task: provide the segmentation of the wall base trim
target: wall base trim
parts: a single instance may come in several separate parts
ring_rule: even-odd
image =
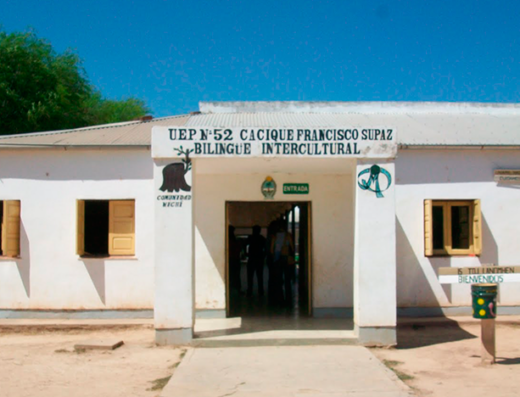
[[[360,327],[355,323],[354,328],[355,334],[357,335],[358,343],[362,345],[369,346],[394,346],[397,344],[396,327]]]
[[[97,310],[43,310],[21,309],[0,309],[0,319],[76,319],[154,319],[154,310],[152,309],[120,310],[116,309],[112,310],[107,310],[103,309]],[[222,318],[226,318],[226,309],[201,309],[196,311],[196,318],[207,319]]]
[[[107,310],[103,309],[95,310],[45,310],[23,309],[0,309],[0,319],[153,319],[154,315],[153,309],[120,310],[116,309]],[[397,307],[397,317],[435,317],[458,316],[472,316],[472,306],[457,306],[455,307]],[[313,317],[318,318],[353,318],[353,309],[349,307],[333,308],[325,308],[313,308]],[[204,319],[219,318],[226,318],[226,309],[196,309],[196,318]],[[520,315],[520,305],[518,306],[498,306],[497,311],[497,315]]]
[[[157,345],[182,345],[191,344],[193,337],[193,328],[181,328],[177,329],[155,329],[155,341]]]
[[[153,319],[153,309],[121,310],[36,310],[4,309],[0,309],[0,319],[111,319]]]
[[[328,308],[313,308],[312,315],[316,318],[353,318],[353,308],[344,307],[338,308]]]
[[[226,310],[224,309],[197,309],[195,315],[196,319],[211,319],[222,318],[226,318]]]
[[[397,307],[397,317],[435,317],[458,316],[472,316],[472,306],[455,306],[453,307]],[[497,310],[497,315],[520,315],[520,306],[502,306],[498,305]]]

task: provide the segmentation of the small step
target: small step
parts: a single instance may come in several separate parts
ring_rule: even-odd
[[[285,330],[283,331],[267,331],[261,332],[239,333],[231,335],[227,335],[207,337],[198,337],[196,335],[191,345],[199,347],[249,347],[272,346],[316,346],[339,345],[358,345],[358,339],[353,331],[313,331]]]

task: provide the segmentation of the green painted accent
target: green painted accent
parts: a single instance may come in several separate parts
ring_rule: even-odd
[[[368,190],[372,191],[376,193],[376,197],[380,198],[384,197],[382,192],[388,189],[392,183],[392,179],[390,173],[386,170],[377,165],[374,165],[362,171],[358,175],[358,186],[363,190]],[[386,188],[382,189],[380,188],[379,175],[384,175],[387,180],[387,184]],[[369,173],[367,181],[361,178],[363,175]],[[374,183],[374,187],[372,187],[372,183]]]
[[[496,302],[497,292],[497,284],[474,284],[471,286],[472,296],[473,318],[480,319],[492,319],[496,318],[497,308]]]
[[[284,184],[283,185],[283,193],[286,194],[309,194],[310,189],[309,188],[309,184],[305,183],[286,183]]]

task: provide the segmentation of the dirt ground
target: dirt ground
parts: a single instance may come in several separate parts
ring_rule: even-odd
[[[455,322],[446,325],[412,325],[398,329],[398,348],[386,349],[372,349],[373,353],[389,367],[393,369],[401,379],[412,388],[416,395],[432,397],[442,396],[473,397],[488,396],[499,397],[520,395],[520,325],[497,324],[496,333],[496,350],[497,364],[482,367],[480,353],[480,324],[459,325]]]
[[[48,397],[65,397],[108,396],[112,397],[147,396],[159,396],[160,389],[173,373],[183,351],[170,347],[158,347],[153,344],[154,332],[152,328],[139,327],[130,329],[90,330],[56,330],[34,329],[18,332],[11,330],[0,329],[0,397]],[[73,347],[76,343],[94,339],[118,339],[124,341],[124,345],[113,351],[96,351],[76,352]]]
[[[0,397],[30,397],[143,396],[158,396],[160,391],[174,371],[183,354],[183,349],[168,347],[158,347],[154,345],[154,330],[150,327],[126,327],[94,330],[76,329],[41,329],[32,327],[28,330],[23,328],[5,329],[0,328]],[[398,330],[398,348],[386,349],[376,348],[371,351],[397,374],[418,396],[499,397],[520,395],[520,325],[497,324],[497,364],[486,367],[480,365],[480,324],[459,325],[454,322],[449,324],[420,325],[412,324]],[[125,345],[113,351],[98,351],[78,352],[74,351],[74,344],[88,340],[115,339],[123,340]]]

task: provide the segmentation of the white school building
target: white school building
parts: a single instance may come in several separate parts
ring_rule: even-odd
[[[329,317],[353,317],[353,330],[360,343],[396,343],[396,317],[471,314],[470,283],[440,284],[439,267],[514,266],[520,264],[520,105],[507,104],[358,102],[202,102],[199,111],[186,115],[60,131],[0,137],[0,208],[1,226],[0,279],[0,318],[153,316],[158,344],[186,343],[193,339],[195,317],[229,317],[270,312],[268,299],[258,296],[258,285],[252,298],[233,289],[230,279],[230,226],[234,226],[236,238],[243,242],[257,224],[268,239],[270,222],[282,218],[294,238],[297,271],[294,276],[294,302],[300,315],[318,319]],[[501,283],[499,290],[499,315],[520,313],[520,291],[517,283]],[[241,290],[245,290],[246,266],[244,261]]]

